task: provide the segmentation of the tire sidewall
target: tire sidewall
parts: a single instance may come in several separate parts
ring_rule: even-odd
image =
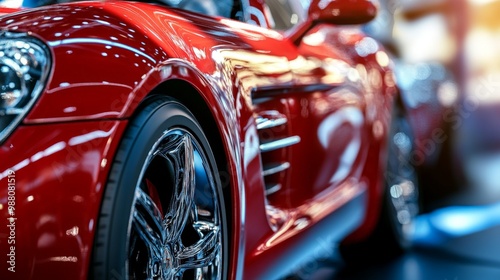
[[[384,204],[383,211],[385,214],[386,222],[393,233],[393,238],[397,245],[401,251],[403,251],[411,247],[411,240],[409,235],[403,233],[402,225],[398,220],[398,214],[393,205],[391,191],[391,184],[388,182],[385,183]],[[394,111],[391,122],[388,144],[392,145],[393,138],[396,133],[403,131],[411,140],[412,145],[414,145],[414,137],[409,122],[403,109],[399,108],[399,106],[394,106]],[[417,169],[412,164],[410,159],[406,164],[411,164],[413,169],[414,174],[409,178],[414,184],[418,196],[418,182]],[[387,169],[391,169],[389,167],[390,156],[387,158]],[[414,148],[413,146],[409,155],[413,152]],[[390,149],[396,147],[387,147]],[[393,154],[391,156],[398,156]],[[391,155],[390,151],[388,155]],[[392,169],[387,171],[393,171]],[[414,221],[410,222],[414,224]]]

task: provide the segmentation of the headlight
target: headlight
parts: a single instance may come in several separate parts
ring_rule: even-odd
[[[44,86],[50,69],[50,57],[49,52],[46,46],[38,40],[25,34],[5,32],[0,32],[0,143],[3,142],[23,118],[33,105]]]

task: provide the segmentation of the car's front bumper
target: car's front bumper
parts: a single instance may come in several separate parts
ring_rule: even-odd
[[[106,180],[115,151],[127,122],[102,120],[67,123],[20,126],[0,148],[0,279],[32,279],[35,275],[50,279],[86,279],[92,248],[97,217]]]

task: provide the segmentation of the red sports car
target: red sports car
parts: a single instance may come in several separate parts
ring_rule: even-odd
[[[122,2],[86,2],[50,5],[31,9],[4,9],[0,18],[0,212],[0,279],[270,279],[283,277],[319,246],[341,241],[341,251],[348,261],[374,260],[405,249],[414,216],[418,210],[418,190],[410,160],[412,138],[394,81],[389,59],[380,44],[348,25],[365,23],[376,15],[376,7],[370,0],[313,0],[304,19],[285,32],[271,29],[277,15],[269,10],[281,1],[245,0],[158,0],[154,3]]]

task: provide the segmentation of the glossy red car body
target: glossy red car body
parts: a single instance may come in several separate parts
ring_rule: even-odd
[[[0,231],[0,274],[2,279],[87,279],[97,217],[110,167],[128,120],[145,97],[153,93],[173,96],[193,112],[213,145],[224,151],[227,168],[220,176],[230,189],[231,243],[229,278],[253,279],[278,276],[300,262],[310,248],[325,245],[317,240],[341,240],[351,233],[350,239],[357,240],[367,237],[376,222],[380,210],[386,141],[391,109],[396,92],[386,53],[375,43],[357,31],[319,24],[308,31],[298,47],[291,38],[275,31],[224,18],[213,18],[180,10],[141,3],[115,2],[88,2],[44,7],[5,15],[0,18],[0,30],[29,33],[47,44],[52,55],[52,70],[44,90],[34,107],[0,148],[0,216],[5,223],[9,222],[7,186],[10,178],[15,178],[15,274],[7,270],[10,230],[3,224]],[[299,136],[300,143],[262,154],[259,148],[271,140]],[[287,118],[286,124],[270,129],[258,129],[256,120],[260,117],[275,118]],[[290,162],[289,168],[270,177],[262,175],[266,165],[275,162]],[[326,36],[335,38],[335,44],[324,46],[313,39]],[[281,190],[266,196],[266,184],[281,184]],[[361,57],[352,50],[361,44],[367,48],[367,56]],[[252,7],[259,9],[260,1],[252,1]]]

